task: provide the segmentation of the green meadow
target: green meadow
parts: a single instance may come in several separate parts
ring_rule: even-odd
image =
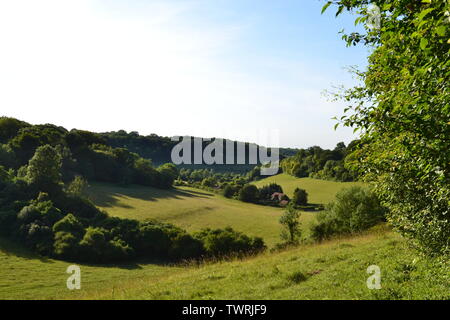
[[[281,174],[273,176],[258,181],[254,183],[258,188],[271,183],[275,183],[282,186],[284,192],[291,198],[295,189],[298,188],[305,189],[308,194],[308,202],[315,204],[327,204],[333,200],[336,193],[343,188],[354,186],[362,186],[365,184],[361,182],[339,182],[315,179],[311,178],[299,178],[286,174]]]
[[[42,258],[8,241],[0,240],[0,299],[267,299],[449,299],[448,286],[443,284],[449,283],[448,266],[424,259],[418,259],[411,248],[396,234],[382,227],[359,236],[334,240],[315,245],[306,245],[274,253],[268,252],[255,257],[225,262],[208,262],[198,265],[175,266],[151,264],[114,265],[110,266],[81,265],[81,290],[70,291],[65,287],[68,275],[64,272],[71,263]],[[365,282],[369,275],[366,271],[367,266],[377,264],[382,270],[382,290],[369,290]]]
[[[448,298],[448,287],[442,285],[448,282],[447,265],[423,259],[417,259],[416,254],[401,237],[384,226],[379,226],[366,233],[350,238],[337,239],[319,244],[307,244],[277,252],[268,251],[257,256],[229,261],[205,261],[198,264],[169,265],[139,262],[131,264],[102,266],[81,264],[82,289],[71,291],[66,288],[66,269],[71,263],[41,257],[8,240],[0,239],[0,299],[401,299]],[[185,187],[167,191],[139,186],[119,187],[106,184],[93,184],[89,189],[89,194],[94,203],[114,216],[138,219],[156,219],[173,223],[190,231],[195,231],[207,227],[215,228],[229,226],[251,235],[263,237],[270,248],[279,241],[280,228],[278,220],[283,209],[250,204],[228,199],[213,193]],[[306,189],[310,196],[311,202],[324,204],[332,199],[336,191],[355,183],[341,183],[309,179],[301,179],[280,175],[257,182],[259,186],[272,182],[280,184],[289,196],[297,186]],[[369,290],[366,285],[367,267],[373,264],[380,266],[382,273],[382,290]],[[314,218],[314,212],[302,212],[301,221],[305,233]]]

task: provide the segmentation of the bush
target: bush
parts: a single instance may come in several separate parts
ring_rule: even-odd
[[[283,190],[281,186],[275,183],[271,183],[271,184],[264,186],[259,190],[259,198],[263,200],[271,200],[271,197],[273,193],[283,193]]]
[[[178,233],[172,240],[172,244],[169,253],[169,257],[173,260],[189,259],[193,259],[201,257],[205,252],[203,244],[200,240],[194,238],[190,235],[186,233]]]
[[[218,229],[213,230],[208,228],[194,234],[194,237],[202,241],[207,255],[217,257],[226,256],[232,254],[242,255],[243,254],[249,254],[259,252],[265,249],[265,245],[261,238],[256,237],[254,238],[249,237],[239,232],[233,230],[232,228]]]
[[[60,231],[55,233],[54,239],[53,250],[55,256],[60,258],[72,260],[70,259],[76,259],[80,257],[80,248],[79,243],[80,239],[72,233],[63,231]]]
[[[137,248],[138,255],[144,257],[153,259],[158,258],[167,258],[169,250],[171,246],[171,241],[168,233],[162,226],[156,225],[152,223],[144,223],[139,229]]]
[[[257,187],[253,185],[249,184],[244,186],[243,186],[239,194],[239,200],[243,201],[244,202],[257,203],[259,198],[259,192]]]
[[[280,217],[279,222],[284,228],[281,234],[281,238],[287,243],[292,244],[296,244],[301,236],[301,232],[299,219],[300,217],[300,212],[294,208],[293,204],[289,204],[282,216]]]
[[[76,176],[72,182],[68,185],[67,190],[66,192],[70,195],[76,196],[80,197],[83,196],[88,186],[87,180],[80,176]]]
[[[312,226],[311,231],[312,237],[316,240],[323,240],[335,234],[346,234],[359,232],[367,229],[384,220],[386,211],[375,194],[369,188],[357,187],[344,189],[337,193],[335,201],[328,204],[325,211],[318,214],[317,217],[318,223]]]
[[[17,215],[14,211],[10,210],[6,211],[0,211],[0,236],[9,236],[13,233],[15,222],[16,224]]]
[[[72,234],[77,236],[82,237],[84,233],[84,229],[83,226],[79,220],[72,214],[69,214],[57,222],[53,225],[53,231],[54,233],[63,232]]]
[[[227,198],[233,198],[234,196],[237,192],[237,188],[234,186],[230,185],[226,185],[224,189],[223,190],[223,195]]]
[[[305,189],[296,188],[294,191],[293,203],[296,205],[303,206],[307,205],[308,201],[308,195]]]

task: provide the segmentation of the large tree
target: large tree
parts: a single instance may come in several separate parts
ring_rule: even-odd
[[[43,145],[45,146],[38,147],[34,155],[30,160],[27,169],[27,174],[26,178],[30,184],[34,184],[38,186],[40,190],[46,191],[50,190],[61,182],[61,157],[57,150],[53,147],[49,145]]]
[[[337,5],[337,15],[346,10],[355,12],[359,15],[355,23],[372,22],[365,25],[365,32],[347,34],[343,37],[349,45],[361,43],[371,48],[367,70],[355,71],[362,83],[339,94],[349,104],[341,123],[361,130],[361,146],[351,155],[352,163],[367,179],[375,182],[377,192],[390,211],[388,219],[402,234],[408,237],[425,252],[431,254],[448,254],[450,237],[450,96],[449,92],[450,72],[450,0],[341,0],[327,2],[324,9],[333,4]]]

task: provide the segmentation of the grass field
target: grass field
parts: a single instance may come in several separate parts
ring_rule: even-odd
[[[81,265],[81,290],[70,291],[66,287],[66,281],[68,276],[65,272],[70,263],[41,258],[7,241],[0,239],[0,299],[408,299],[448,299],[448,265],[417,258],[415,253],[407,247],[403,239],[387,229],[351,238],[330,241],[317,245],[307,245],[281,252],[263,254],[259,256],[229,262],[209,263],[198,266],[172,266],[141,264],[114,266],[97,266]],[[367,266],[377,264],[381,269],[381,290],[369,290],[366,285]]]
[[[143,220],[150,218],[172,223],[189,231],[196,231],[207,227],[218,228],[230,226],[249,235],[262,237],[268,245],[272,246],[279,241],[280,227],[278,220],[284,209],[252,204],[226,198],[216,194],[202,190],[186,187],[178,187],[173,190],[162,190],[153,188],[138,186],[119,187],[114,185],[104,184],[93,184],[89,189],[90,197],[97,206],[105,210],[113,216]],[[299,186],[307,190],[311,203],[326,204],[334,198],[334,194],[342,188],[361,183],[347,183],[327,181],[307,178],[297,178],[282,174],[261,180],[255,183],[260,187],[272,182],[280,184],[288,195],[292,195],[294,189]],[[314,212],[302,212],[301,221],[305,236],[307,236],[310,224],[314,221]]]
[[[103,184],[95,184],[90,187],[90,196],[96,205],[105,210],[111,215],[126,218],[132,218],[142,220],[150,218],[172,223],[189,231],[197,231],[205,227],[217,228],[229,226],[249,235],[262,237],[270,247],[279,241],[280,227],[278,222],[279,216],[283,213],[281,208],[251,204],[229,199],[206,191],[184,187],[180,187],[173,190],[163,190],[138,186],[130,186],[126,188]],[[314,213],[306,212],[302,214],[301,221],[306,231],[314,218]]]
[[[336,193],[343,188],[354,186],[361,186],[365,184],[361,182],[338,182],[308,178],[299,178],[286,174],[281,174],[273,176],[255,182],[254,184],[259,187],[272,183],[276,183],[282,186],[284,192],[291,198],[296,187],[298,187],[306,190],[308,194],[308,202],[315,204],[326,204],[333,200]]]
[[[140,263],[107,266],[81,265],[82,290],[69,291],[66,287],[66,270],[70,263],[41,257],[8,240],[0,239],[0,299],[450,299],[448,288],[450,284],[448,262],[427,260],[419,257],[401,237],[384,226],[378,226],[366,234],[344,239],[338,239],[318,244],[304,245],[281,252],[267,252],[257,256],[235,261],[181,265],[164,265]],[[247,234],[263,237],[270,247],[279,241],[280,227],[278,221],[282,209],[244,203],[200,190],[185,187],[165,191],[146,187],[132,186],[125,188],[104,184],[91,185],[89,192],[93,201],[112,215],[127,218],[143,219],[152,218],[169,222],[192,231],[207,227],[221,227],[230,226]],[[328,203],[340,188],[359,183],[340,183],[279,175],[257,182],[259,186],[272,182],[279,183],[290,196],[297,185],[307,190],[313,203]],[[369,290],[366,285],[367,267],[374,264],[381,268],[382,290]],[[303,212],[301,220],[305,230],[314,218],[314,212]]]

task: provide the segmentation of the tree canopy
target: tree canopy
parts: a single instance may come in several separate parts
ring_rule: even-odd
[[[367,69],[363,71],[354,70],[362,84],[336,94],[347,102],[346,114],[341,120],[342,124],[360,130],[362,144],[352,156],[353,168],[368,180],[375,181],[376,191],[389,209],[388,219],[404,235],[412,239],[425,252],[431,254],[449,253],[450,223],[450,97],[449,93],[450,71],[450,1],[412,0],[340,0],[326,3],[324,10],[333,3],[338,7],[336,16],[345,10],[356,12],[358,16],[356,23],[363,23],[373,18],[371,8],[378,8],[379,28],[366,24],[366,32],[345,34],[343,38],[349,46],[361,43],[371,48]]]

